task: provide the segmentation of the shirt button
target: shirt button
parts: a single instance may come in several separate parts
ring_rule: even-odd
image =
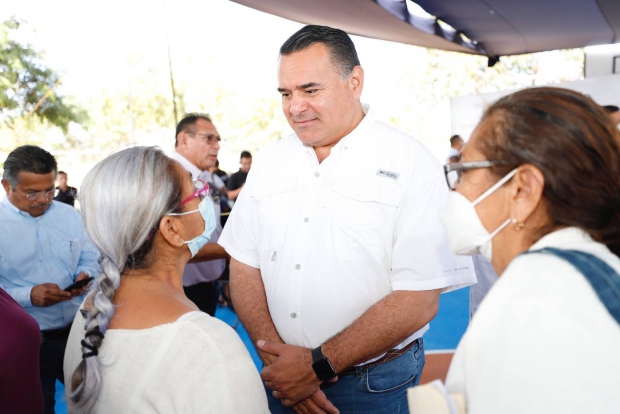
[[[315,177],[319,177],[320,176],[319,172],[315,172],[314,175]]]
[[[304,222],[307,222],[305,223],[309,222],[309,218],[307,217],[305,217],[304,220]]]
[[[293,317],[293,319],[297,317],[297,313],[294,312],[290,315],[292,319]]]
[[[301,264],[296,264],[295,267],[296,270],[299,270],[301,266],[299,265]]]

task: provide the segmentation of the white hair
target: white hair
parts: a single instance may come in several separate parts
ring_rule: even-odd
[[[161,150],[155,147],[135,147],[112,154],[98,164],[86,175],[80,190],[80,201],[85,228],[93,242],[101,252],[101,273],[96,282],[93,292],[93,306],[87,317],[85,326],[86,336],[82,343],[83,359],[74,372],[70,386],[70,406],[73,412],[89,412],[97,399],[102,383],[101,364],[96,354],[115,311],[113,303],[114,295],[119,286],[121,275],[125,269],[136,269],[148,266],[153,248],[153,238],[160,220],[165,214],[178,211],[181,198],[182,180],[175,167],[178,163],[165,155]]]

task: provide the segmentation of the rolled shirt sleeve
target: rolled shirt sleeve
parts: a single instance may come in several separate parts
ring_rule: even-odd
[[[392,269],[390,277],[393,290],[432,290],[436,289],[453,290],[476,282],[470,257],[456,256],[451,252],[447,234],[440,220],[440,214],[447,208],[447,188],[439,163],[429,159],[422,171],[413,171],[414,176],[404,194],[403,203],[397,222],[392,257]]]

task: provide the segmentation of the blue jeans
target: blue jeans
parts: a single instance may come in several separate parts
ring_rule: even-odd
[[[357,368],[355,375],[344,375],[339,377],[337,383],[324,383],[321,388],[331,402],[339,409],[342,414],[378,414],[382,413],[391,414],[409,414],[406,395],[408,388],[418,385],[425,361],[423,340],[421,338],[412,348],[397,358],[383,364],[366,369]],[[283,406],[280,400],[273,397],[271,391],[267,388],[267,395],[270,409],[272,414],[290,414],[295,412],[290,408]]]

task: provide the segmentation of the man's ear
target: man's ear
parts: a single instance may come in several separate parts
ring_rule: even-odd
[[[7,195],[11,194],[10,193],[10,186],[9,182],[5,179],[3,178],[1,181],[3,186],[5,190]]]
[[[182,225],[180,220],[173,218],[173,216],[164,216],[160,222],[159,227],[160,233],[166,242],[172,246],[179,247],[183,246],[184,242],[183,238],[181,236]]]
[[[530,164],[526,164],[519,167],[518,171],[513,178],[510,194],[511,202],[511,218],[517,219],[517,222],[525,222],[531,216],[541,203],[545,181],[543,173],[535,166]]]
[[[364,72],[362,67],[358,65],[354,67],[350,75],[349,80],[349,84],[354,95],[355,99],[360,99],[362,93],[364,82]]]
[[[187,142],[187,134],[183,131],[176,135],[177,145],[179,147],[185,146]]]

